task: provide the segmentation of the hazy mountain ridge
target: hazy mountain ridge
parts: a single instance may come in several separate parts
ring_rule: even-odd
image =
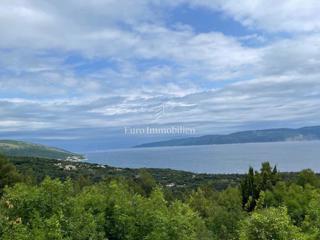
[[[0,154],[2,154],[8,156],[13,156],[36,157],[43,158],[58,159],[65,160],[69,158],[72,158],[80,160],[84,158],[82,155],[73,153],[62,149],[51,147],[50,147],[43,145],[25,142],[21,141],[9,140],[0,140]]]
[[[164,141],[147,143],[135,146],[136,147],[153,147],[176,146],[206,145],[221,144],[250,143],[274,142],[295,141],[301,141],[320,140],[320,126],[314,126],[312,127],[305,127],[297,129],[284,128],[274,129],[257,130],[237,132],[225,135],[208,135],[197,137],[186,138]]]

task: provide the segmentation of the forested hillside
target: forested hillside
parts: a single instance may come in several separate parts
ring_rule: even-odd
[[[314,126],[312,127],[305,127],[297,129],[282,128],[280,129],[272,129],[256,130],[237,132],[225,135],[208,135],[197,137],[192,137],[180,139],[175,139],[166,141],[147,143],[140,145],[135,147],[152,147],[175,146],[205,145],[220,144],[252,143],[274,142],[297,141],[301,141],[320,140],[320,126]]]
[[[247,174],[242,177],[238,185],[230,186],[220,191],[215,190],[212,185],[208,184],[188,189],[181,194],[171,190],[180,187],[175,185],[164,185],[154,178],[148,170],[139,170],[135,176],[125,175],[120,176],[112,175],[95,181],[81,174],[64,178],[67,174],[58,179],[47,178],[35,180],[32,171],[35,167],[36,163],[28,170],[21,164],[27,159],[14,161],[20,171],[5,157],[0,157],[1,198],[0,203],[0,238],[4,240],[14,239],[19,240],[39,239],[43,240],[82,239],[139,240],[143,239],[154,240],[210,240],[232,239],[249,240],[294,240],[305,239],[316,240],[320,239],[320,178],[310,170],[305,170],[290,178],[285,175],[280,174],[276,168],[264,163],[259,171],[250,168]],[[68,173],[76,170],[64,169]],[[166,174],[169,179],[171,174]]]
[[[75,160],[80,160],[84,158],[82,155],[70,152],[62,149],[36,144],[21,141],[9,140],[0,140],[0,154],[3,154],[7,156],[20,156],[37,157],[53,159],[58,159],[65,160],[69,158],[71,159],[71,158]]]

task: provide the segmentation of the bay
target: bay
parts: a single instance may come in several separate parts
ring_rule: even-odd
[[[306,141],[304,142],[287,142],[265,143],[234,144],[174,147],[140,148],[122,149],[85,153],[89,162],[103,164],[121,168],[168,168],[177,170],[181,170],[199,173],[246,173],[250,165],[258,170],[263,162],[268,161],[272,164],[277,166],[280,171],[285,172],[294,172],[309,168],[320,173],[320,141]]]

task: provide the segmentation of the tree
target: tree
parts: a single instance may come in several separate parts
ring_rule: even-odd
[[[95,239],[100,240],[105,239],[104,236],[98,233],[96,221],[91,212],[87,211],[79,198],[74,195],[73,185],[70,180],[63,182],[56,180],[52,180],[47,178],[38,186],[33,186],[21,183],[17,184],[11,188],[6,188],[0,205],[1,207],[0,212],[4,217],[0,227],[2,233],[0,239],[19,239],[51,240],[74,239],[82,240],[91,239]],[[11,233],[20,234],[19,237],[7,238],[5,236],[16,236]]]
[[[279,175],[276,166],[272,169],[272,168],[268,162],[264,162],[261,167],[260,172],[254,172],[252,167],[249,168],[249,172],[245,177],[240,186],[242,195],[242,203],[244,208],[249,212],[253,211],[260,196],[260,192],[270,190],[274,187],[279,180]]]
[[[312,196],[308,203],[304,220],[302,224],[302,228],[304,232],[308,233],[308,240],[316,240],[320,239],[320,203],[319,198],[320,200],[320,194],[319,190],[315,190],[312,192]]]
[[[139,173],[136,179],[136,183],[141,187],[147,196],[151,194],[152,190],[156,187],[156,182],[152,175],[145,169],[141,169],[140,171],[139,169]]]
[[[254,211],[250,217],[243,221],[240,231],[240,240],[302,240],[303,238],[299,228],[293,225],[285,207],[280,207],[278,208],[274,208],[264,209],[260,211],[255,212]]]
[[[22,178],[20,174],[17,171],[14,165],[9,162],[6,157],[0,155],[0,195],[2,195],[4,187],[7,186],[12,186],[16,183],[20,181]]]
[[[108,191],[110,194],[106,199],[105,222],[105,235],[110,240],[141,240],[139,239],[154,240],[170,239],[179,240],[202,240],[209,239],[209,234],[202,219],[186,204],[179,201],[175,201],[170,205],[165,199],[162,190],[158,188],[151,192],[149,197],[131,193],[124,184],[112,182]]]
[[[228,240],[238,239],[238,225],[240,221],[244,218],[245,214],[242,208],[241,195],[240,191],[236,188],[229,188],[221,192],[217,192],[208,190],[199,189],[191,194],[188,200],[188,204],[196,211],[197,211],[205,222],[208,229],[213,235],[214,239],[230,239]]]
[[[310,169],[304,169],[306,170],[302,170],[298,175],[297,182],[297,184],[304,187],[308,184],[312,185],[310,186],[319,187],[320,185],[320,180],[318,176]]]
[[[300,226],[302,223],[307,213],[307,208],[309,203],[312,198],[315,188],[308,184],[304,187],[298,185],[294,183],[279,182],[273,187],[272,191],[266,191],[265,194],[264,205],[270,207],[286,206],[288,210],[288,214],[289,214],[294,224]]]

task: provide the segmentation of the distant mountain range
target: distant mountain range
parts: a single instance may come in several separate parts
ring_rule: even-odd
[[[2,154],[8,156],[17,156],[32,157],[45,158],[54,159],[69,160],[73,161],[80,160],[84,158],[82,155],[73,153],[62,149],[50,147],[38,144],[29,143],[21,141],[7,140],[0,140],[0,154]]]
[[[148,143],[134,146],[138,148],[145,147],[154,147],[177,146],[204,145],[223,144],[250,143],[274,142],[295,141],[299,141],[320,140],[320,126],[314,126],[312,127],[307,127],[296,129],[283,128],[279,129],[254,130],[250,131],[246,131],[238,132],[226,135],[208,135],[197,137],[193,137],[180,139],[176,139],[164,141]]]

